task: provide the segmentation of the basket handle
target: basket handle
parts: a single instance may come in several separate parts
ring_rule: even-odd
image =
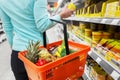
[[[66,54],[69,55],[69,48],[68,44],[67,31],[66,23],[64,22],[59,21],[51,19],[50,20],[58,23],[63,24],[64,32],[63,30],[64,36],[65,46],[66,50]],[[43,42],[45,48],[46,46],[46,32],[44,32],[43,35]]]

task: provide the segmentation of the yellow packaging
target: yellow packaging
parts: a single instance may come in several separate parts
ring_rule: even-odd
[[[106,60],[111,61],[112,58],[114,58],[114,54],[112,52],[108,51],[107,53],[106,51],[105,58]]]
[[[95,80],[106,80],[106,76],[107,74],[106,73],[101,67],[97,66],[93,66],[91,70],[92,73],[91,73],[94,79]]]
[[[85,23],[79,23],[79,27],[82,34],[86,33],[85,32],[85,28],[87,27],[87,24]]]
[[[112,48],[110,50],[116,53],[120,53],[120,43],[117,44]]]
[[[107,4],[106,8],[105,17],[111,17],[109,18],[113,17],[114,19],[115,15],[116,10],[117,11],[116,7],[117,8],[118,5],[119,7],[119,2],[117,0],[116,2],[112,2]]]
[[[103,32],[102,37],[102,38],[109,39],[111,34],[108,32]]]
[[[99,43],[102,47],[103,46],[107,43],[108,39],[106,39],[102,38]]]
[[[114,34],[114,38],[120,40],[120,32],[118,32]]]
[[[92,30],[90,29],[85,29],[85,36],[90,37],[91,37],[92,33]]]
[[[76,10],[76,7],[72,2],[68,4],[67,8],[71,10]]]
[[[92,40],[98,43],[102,37],[102,32],[98,31],[94,32],[92,32]]]

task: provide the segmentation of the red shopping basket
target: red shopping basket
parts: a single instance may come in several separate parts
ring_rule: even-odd
[[[26,51],[20,52],[19,54],[19,58],[23,61],[28,75],[31,80],[73,80],[81,76],[82,76],[82,75],[84,71],[84,66],[86,61],[87,53],[90,49],[89,47],[85,45],[72,42],[68,41],[69,46],[72,47],[77,48],[78,51],[71,54],[65,56],[61,58],[60,59],[53,62],[48,63],[42,66],[37,66],[26,58],[24,55],[26,54]],[[55,45],[61,45],[62,41],[57,41],[59,42],[55,42],[47,45],[47,47],[49,47]],[[42,45],[41,47],[43,47]]]
[[[69,41],[68,40],[67,42],[67,37],[64,37],[65,41],[65,46],[68,45],[70,45],[66,47],[71,47],[75,49],[77,49],[77,51],[76,52],[69,54],[68,49],[67,51],[66,49],[67,54],[68,54],[70,55],[67,55],[53,62],[48,63],[42,66],[38,66],[33,63],[26,58],[25,55],[26,53],[27,55],[27,51],[19,52],[19,56],[18,54],[19,59],[23,61],[24,64],[28,75],[30,79],[31,80],[75,80],[77,78],[81,77],[84,71],[85,62],[86,62],[87,53],[90,49],[90,47],[85,45]],[[57,41],[59,42],[55,42],[50,44],[43,43],[46,45],[42,46],[39,47],[46,47],[48,49],[52,46],[57,45],[57,46],[62,44],[62,41]],[[64,35],[65,36],[66,32]],[[65,29],[64,31],[66,31]]]

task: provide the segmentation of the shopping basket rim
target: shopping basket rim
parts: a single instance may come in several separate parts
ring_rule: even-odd
[[[24,56],[24,54],[28,51],[25,51],[19,52],[18,56],[20,60],[22,60],[24,63],[25,64],[29,65],[31,67],[35,69],[33,70],[37,70],[38,72],[38,70],[42,72],[43,72],[57,66],[63,63],[65,63],[65,62],[77,57],[81,54],[79,53],[85,53],[86,56],[87,54],[87,53],[90,49],[90,47],[86,45],[75,43],[74,44],[80,45],[79,46],[82,45],[80,46],[84,46],[84,48],[77,51],[71,54],[65,56],[57,60],[46,64],[41,66],[38,66],[33,63]],[[73,43],[71,40],[70,42],[69,40],[69,45]],[[51,45],[50,43],[49,45]],[[43,47],[42,45],[41,47]],[[60,40],[60,42],[61,42],[61,41]]]

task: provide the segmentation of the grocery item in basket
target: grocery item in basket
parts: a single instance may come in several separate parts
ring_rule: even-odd
[[[37,66],[41,66],[47,63],[47,61],[43,59],[37,59],[39,60],[35,63]]]
[[[71,46],[70,48],[72,47],[78,50],[76,51],[78,52],[75,52],[71,54],[61,58],[60,59],[53,62],[48,63],[43,66],[37,66],[30,61],[24,56],[26,53],[26,51],[19,52],[19,56],[18,54],[19,59],[23,61],[25,66],[25,68],[30,79],[33,80],[65,80],[69,78],[69,79],[74,80],[80,77],[81,77],[84,72],[84,68],[86,60],[87,54],[87,53],[90,49],[89,47],[82,44],[75,43],[70,41],[68,41],[69,46]],[[61,45],[62,41],[57,41],[59,42],[55,42],[53,43],[47,44],[47,49],[52,46],[55,45],[59,45],[57,46]],[[40,46],[40,48],[43,48],[43,46]]]
[[[30,41],[28,46],[27,49],[27,54],[25,54],[25,57],[29,60],[34,63],[36,63],[39,58],[39,55],[38,55],[40,51],[40,49],[38,49],[40,45],[40,41],[38,41],[35,43],[32,41]]]
[[[39,48],[40,44],[40,41],[38,41],[35,43],[32,41],[30,41],[28,46],[27,49],[27,54],[25,54],[25,57],[31,61],[32,62],[39,66],[41,66],[49,62],[55,61],[55,60],[59,58],[55,56],[51,54],[50,54],[46,48]]]
[[[56,51],[54,55],[58,57],[63,57],[67,55],[66,52],[65,43],[66,42],[62,41],[62,45],[60,45],[58,46]],[[68,51],[71,53],[75,52],[75,50],[71,49]]]
[[[43,59],[47,61],[47,62],[51,62],[56,60],[57,59],[59,58],[57,57],[56,57],[49,53],[47,49],[45,48],[41,48],[41,51],[39,53],[39,59]]]

